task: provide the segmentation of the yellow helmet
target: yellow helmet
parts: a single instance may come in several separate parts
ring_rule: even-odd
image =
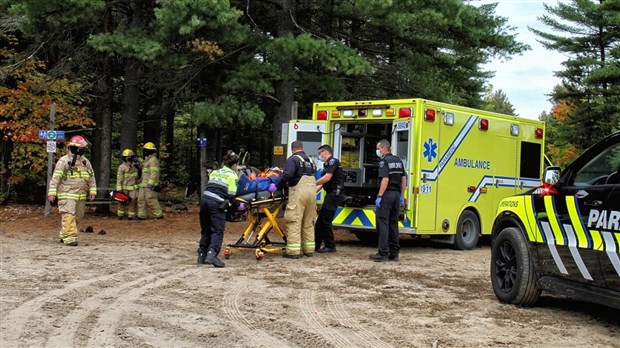
[[[150,150],[156,150],[155,144],[151,142],[147,142],[146,144],[145,142],[143,149]]]
[[[134,155],[134,152],[130,149],[126,149],[122,151],[122,157],[130,157]]]

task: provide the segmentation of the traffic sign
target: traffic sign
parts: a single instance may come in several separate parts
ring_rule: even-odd
[[[47,141],[46,146],[48,154],[49,153],[55,153],[56,151],[56,145],[57,145],[56,141]]]
[[[57,130],[40,130],[38,131],[39,139],[52,140],[64,140],[65,138],[65,131]]]

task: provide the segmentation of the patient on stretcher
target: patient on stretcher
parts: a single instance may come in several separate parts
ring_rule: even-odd
[[[284,194],[282,189],[274,189],[281,180],[281,177],[277,170],[273,169],[268,169],[257,175],[253,175],[249,176],[245,174],[242,174],[237,185],[237,189],[236,198],[246,201],[251,201],[265,199],[275,197],[280,197]]]

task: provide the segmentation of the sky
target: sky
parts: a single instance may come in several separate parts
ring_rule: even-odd
[[[517,28],[514,32],[517,36],[517,41],[530,45],[532,49],[519,56],[513,56],[511,60],[505,61],[499,61],[495,60],[483,67],[487,70],[495,72],[495,77],[488,82],[493,85],[494,90],[502,90],[505,94],[519,116],[536,120],[543,111],[550,111],[552,106],[547,95],[552,91],[554,86],[560,83],[559,79],[554,76],[554,71],[563,70],[562,62],[566,60],[565,56],[555,51],[546,49],[536,41],[537,37],[529,31],[527,26],[549,32],[550,28],[536,19],[546,13],[542,3],[554,6],[559,2],[557,0],[549,1],[521,0],[498,0],[492,1],[480,0],[472,3],[498,3],[496,10],[496,15],[508,18],[508,25]]]

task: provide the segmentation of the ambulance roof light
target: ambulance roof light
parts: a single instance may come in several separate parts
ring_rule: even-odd
[[[406,118],[411,117],[412,109],[410,108],[400,108],[399,111],[399,118]]]
[[[320,110],[318,111],[317,112],[317,120],[327,120],[327,116],[328,114],[326,110]]]
[[[366,117],[368,113],[368,109],[359,109],[358,112],[358,116],[361,117]]]
[[[347,110],[343,110],[343,116],[346,117],[351,117],[355,116],[353,114],[353,110],[351,109],[345,109]]]
[[[372,112],[372,116],[377,117],[382,116],[383,112],[383,110],[381,109],[373,109]]]
[[[489,123],[488,119],[480,119],[479,125],[479,129],[483,131],[487,131],[489,127]]]
[[[425,121],[432,122],[434,122],[436,117],[436,113],[434,109],[426,109],[425,112],[425,118],[424,116]]]
[[[331,113],[331,118],[339,118],[340,114],[338,110],[332,110]]]
[[[541,128],[536,128],[535,133],[535,138],[540,139],[542,139],[543,135],[543,129]]]
[[[391,117],[395,116],[395,109],[393,108],[389,108],[387,109],[386,110],[386,116]]]
[[[512,136],[518,136],[519,134],[519,125],[517,124],[511,124],[510,127],[510,132]]]

